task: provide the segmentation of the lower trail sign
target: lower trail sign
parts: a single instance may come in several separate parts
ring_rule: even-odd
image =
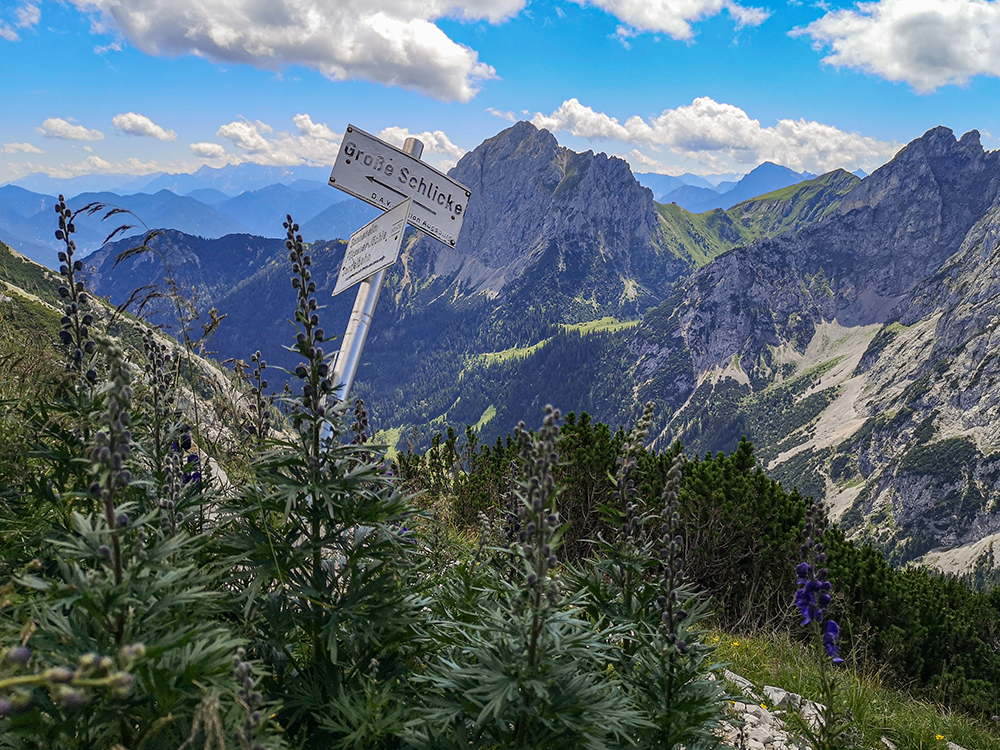
[[[398,257],[411,205],[411,199],[406,199],[353,234],[348,243],[336,285],[332,293],[335,296],[357,283],[394,264]]]

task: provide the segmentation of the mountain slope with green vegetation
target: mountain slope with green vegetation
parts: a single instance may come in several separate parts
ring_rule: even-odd
[[[840,204],[844,196],[861,182],[858,177],[839,169],[820,176],[740,203],[727,210],[715,209],[699,214],[692,213],[674,203],[655,205],[661,220],[660,243],[673,254],[697,267],[701,267],[720,254],[738,246],[803,228],[832,214]]]

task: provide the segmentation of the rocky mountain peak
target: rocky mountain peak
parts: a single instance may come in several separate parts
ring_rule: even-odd
[[[565,253],[590,255],[591,248],[614,265],[622,278],[631,278],[630,258],[633,253],[651,252],[653,234],[659,224],[651,191],[638,184],[625,160],[591,152],[577,153],[559,145],[553,135],[527,122],[517,122],[464,156],[449,175],[468,187],[472,193],[458,245],[453,250],[423,239],[412,252],[416,268],[422,265],[438,278],[450,278],[463,285],[463,293],[497,293],[548,252],[556,252],[558,267],[566,267]],[[592,261],[581,256],[575,266],[590,265]],[[660,282],[668,279],[661,272],[655,273]]]
[[[493,267],[520,265],[537,246],[556,236],[602,234],[606,241],[648,242],[655,224],[655,212],[651,192],[636,182],[627,163],[623,160],[592,152],[576,153],[560,146],[552,134],[523,121],[503,131],[464,156],[450,175],[471,189],[473,195],[458,246],[459,251]]]
[[[659,342],[644,352],[640,367],[654,369],[681,351],[684,376],[676,381],[683,397],[701,375],[738,355],[742,361],[754,361],[761,352],[788,344],[801,353],[823,321],[835,321],[844,326],[863,326],[888,321],[894,309],[919,282],[934,273],[958,249],[974,224],[983,217],[1000,195],[1000,152],[985,153],[975,133],[957,140],[949,128],[932,129],[900,151],[890,163],[880,168],[846,195],[836,213],[797,232],[766,239],[728,253],[696,272],[683,283],[683,296],[671,300],[674,309],[670,316],[647,318],[640,339]]]
[[[996,197],[998,190],[998,154],[984,152],[977,131],[969,131],[958,141],[951,129],[939,125],[906,146],[888,163],[877,170],[845,199],[841,206],[842,215],[861,207],[877,208],[887,199],[891,205],[886,207],[894,211],[904,204],[924,214],[932,205],[938,214],[939,231],[934,239],[950,244],[959,241],[968,229],[970,220],[982,215]]]

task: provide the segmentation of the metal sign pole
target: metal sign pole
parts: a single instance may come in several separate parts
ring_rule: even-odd
[[[386,275],[387,269],[383,269],[360,283],[356,299],[335,364],[332,378],[334,385],[333,397],[340,401],[346,400],[352,386],[360,361],[374,312]],[[414,138],[407,138],[402,151],[418,159],[422,156],[423,143]]]

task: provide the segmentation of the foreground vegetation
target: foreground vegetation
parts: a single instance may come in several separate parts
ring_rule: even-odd
[[[918,750],[943,749],[949,741],[965,748],[980,750],[996,750],[1000,745],[994,720],[977,719],[945,709],[940,704],[918,699],[899,687],[897,680],[884,672],[866,672],[852,665],[838,671],[838,699],[845,713],[850,712],[852,733],[862,746],[874,748],[882,746],[882,737],[889,739],[900,750]],[[718,657],[729,664],[732,671],[750,680],[764,701],[763,690],[764,685],[778,686],[816,700],[820,691],[820,675],[813,652],[786,634],[737,634],[714,630],[709,637],[709,642],[716,646]],[[766,709],[776,710],[764,702]]]
[[[685,460],[680,445],[659,455],[643,448],[651,412],[627,434],[548,408],[537,431],[521,428],[504,443],[480,447],[471,429],[463,446],[448,432],[425,454],[403,454],[394,466],[370,443],[364,406],[330,405],[330,360],[308,254],[290,217],[287,221],[296,387],[277,398],[267,395],[267,365],[257,353],[236,367],[242,382],[229,383],[201,369],[193,355],[105,308],[86,291],[72,245],[73,215],[60,205],[61,262],[55,348],[8,328],[0,358],[0,473],[0,748],[528,748],[711,747],[728,698],[716,676],[725,652],[705,629],[707,622],[731,632],[797,632],[793,601],[803,538],[827,559],[835,598],[820,605],[842,624],[841,648],[848,662],[955,710],[990,716],[1000,694],[1000,657],[993,648],[1000,618],[1000,598],[918,571],[894,571],[870,548],[854,548],[835,528],[823,532],[810,501],[764,477],[746,441],[732,454]],[[229,411],[212,411],[205,399],[215,395]],[[846,731],[825,747],[851,747]]]

